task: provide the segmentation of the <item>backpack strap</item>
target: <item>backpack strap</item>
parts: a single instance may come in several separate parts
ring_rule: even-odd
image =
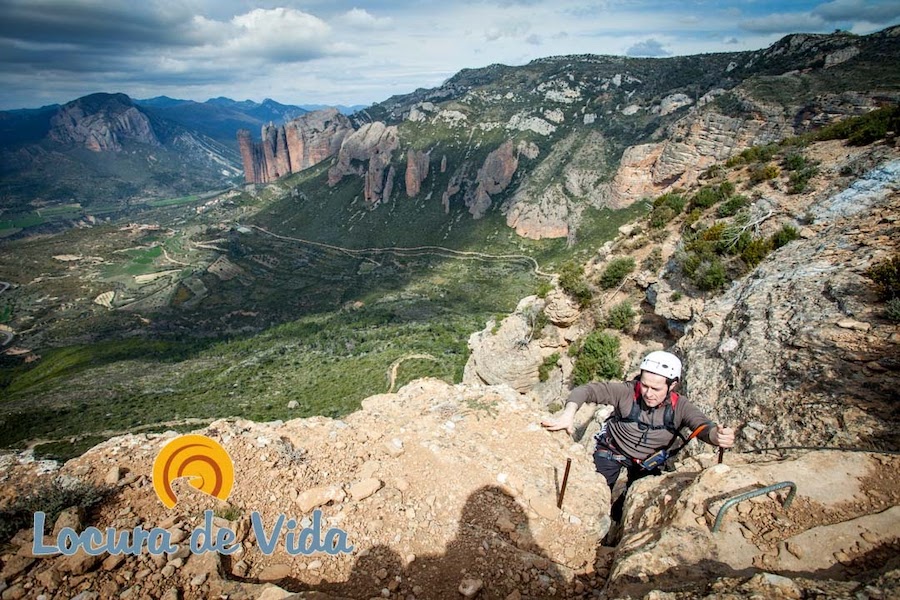
[[[675,410],[679,399],[679,395],[672,391],[669,395],[670,403],[667,403],[664,408],[663,426],[659,426],[645,425],[650,429],[666,429],[676,436],[681,437],[679,430],[675,425]],[[634,395],[633,404],[627,417],[612,417],[618,422],[640,422],[641,385],[639,380],[635,380]]]

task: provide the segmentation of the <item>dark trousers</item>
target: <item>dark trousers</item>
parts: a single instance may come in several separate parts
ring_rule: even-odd
[[[611,518],[615,521],[621,521],[626,494],[627,490],[634,481],[651,475],[656,476],[661,475],[661,469],[646,470],[636,463],[627,465],[607,457],[601,449],[592,454],[596,470],[605,478],[611,492],[623,467],[627,469],[626,489],[613,503],[611,511]]]

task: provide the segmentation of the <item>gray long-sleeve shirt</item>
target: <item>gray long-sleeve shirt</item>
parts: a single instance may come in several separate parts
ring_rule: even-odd
[[[618,448],[627,455],[638,460],[643,460],[658,450],[667,446],[672,440],[674,434],[663,428],[664,422],[665,405],[671,405],[671,399],[667,397],[665,402],[654,408],[647,407],[643,399],[639,397],[640,409],[639,421],[648,425],[660,427],[660,429],[642,429],[638,423],[617,421],[613,419],[607,422],[607,430]],[[567,400],[580,406],[585,402],[610,405],[614,408],[614,415],[624,418],[629,416],[635,401],[635,381],[628,382],[596,382],[583,385],[574,389]],[[709,425],[696,437],[713,445],[718,445],[717,429],[706,415],[683,396],[680,396],[674,410],[674,424],[677,430],[688,426],[692,431],[704,423]]]

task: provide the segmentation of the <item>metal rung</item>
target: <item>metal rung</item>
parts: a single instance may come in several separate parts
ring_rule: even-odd
[[[751,498],[766,494],[769,492],[787,487],[792,488],[782,506],[783,509],[788,509],[796,493],[797,487],[795,482],[785,481],[736,496],[728,500],[723,504],[718,513],[711,531],[715,534],[719,529],[725,513],[730,508],[740,502]]]

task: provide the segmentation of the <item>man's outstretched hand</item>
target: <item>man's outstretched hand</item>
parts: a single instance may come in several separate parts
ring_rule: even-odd
[[[574,430],[574,417],[578,407],[574,406],[572,410],[569,406],[560,415],[542,420],[541,425],[549,431],[555,431],[564,430],[571,436]]]

